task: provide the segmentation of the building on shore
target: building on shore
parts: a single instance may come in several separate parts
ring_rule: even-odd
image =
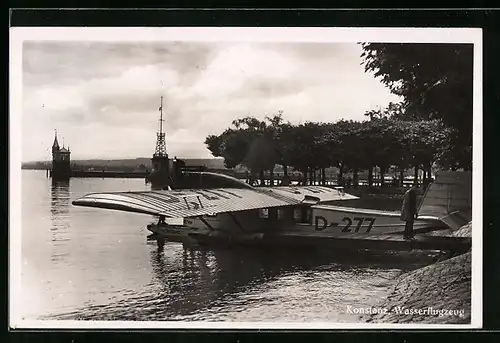
[[[59,145],[57,134],[56,130],[52,149],[52,166],[50,174],[53,180],[65,180],[71,178],[71,160],[70,155],[71,153],[69,147],[64,147],[64,142],[62,148]]]

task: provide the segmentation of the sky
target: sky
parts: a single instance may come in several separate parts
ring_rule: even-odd
[[[120,159],[153,156],[158,126],[160,99],[162,95],[168,155],[186,158],[212,158],[204,143],[206,135],[222,133],[237,118],[252,116],[262,119],[282,111],[284,119],[296,124],[307,121],[333,122],[342,119],[364,120],[366,111],[399,101],[373,74],[365,72],[360,55],[361,47],[354,43],[209,42],[151,42],[45,41],[29,40],[23,42],[22,71],[22,161],[51,160],[50,150],[56,128],[60,144],[71,147],[71,159]]]

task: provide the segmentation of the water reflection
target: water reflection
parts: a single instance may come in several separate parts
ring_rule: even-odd
[[[219,291],[216,286],[217,285],[215,277],[207,262],[207,253],[204,251],[195,251],[187,249],[183,249],[180,256],[165,254],[160,251],[154,250],[150,252],[151,263],[155,279],[159,287],[155,303],[156,303],[154,317],[158,318],[167,319],[180,315],[190,314],[196,312],[212,303],[217,299]]]
[[[234,298],[242,296],[248,307],[253,292],[261,286],[270,284],[277,279],[296,276],[305,277],[310,273],[312,278],[319,271],[327,270],[332,273],[353,276],[357,274],[374,275],[380,270],[403,269],[413,269],[432,260],[431,256],[411,254],[403,255],[382,254],[369,252],[359,252],[351,254],[305,250],[281,250],[232,248],[234,249],[200,250],[184,249],[182,253],[182,269],[177,268],[178,261],[175,257],[155,250],[150,252],[152,266],[157,280],[161,286],[157,296],[155,319],[184,320],[189,316],[196,318],[197,313],[203,314],[216,311],[229,302],[235,303]],[[255,301],[260,302],[261,298],[256,296]]]
[[[53,262],[67,255],[67,253],[61,253],[61,244],[69,240],[68,235],[69,235],[68,230],[70,226],[70,217],[69,213],[70,199],[70,180],[65,180],[57,181],[52,178],[50,191],[51,199],[50,205],[51,219],[52,224],[50,228],[51,234],[51,241],[53,242],[51,259]]]
[[[305,297],[304,307],[309,303],[318,302],[317,298],[328,297],[329,302],[340,303],[350,296],[354,299],[360,298],[359,291],[374,292],[381,282],[385,288],[400,273],[429,263],[433,260],[431,255],[413,253],[396,255],[367,252],[360,252],[351,254],[305,250],[261,250],[236,248],[211,250],[183,248],[181,244],[166,244],[164,251],[158,251],[153,243],[148,245],[152,274],[152,279],[149,285],[131,294],[125,299],[106,305],[91,306],[57,317],[61,319],[140,320],[205,320],[220,317],[225,310],[234,314],[243,309],[264,306],[266,301],[276,301],[276,298],[283,298],[282,290],[296,296]],[[300,287],[312,287],[307,291]],[[268,292],[267,298],[261,294]],[[285,302],[289,295],[284,295]],[[310,282],[312,286],[304,286]]]

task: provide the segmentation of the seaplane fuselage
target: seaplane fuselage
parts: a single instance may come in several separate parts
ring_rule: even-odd
[[[212,216],[207,215],[191,218],[179,218],[175,224],[175,219],[165,224],[150,224],[147,229],[172,241],[182,241],[189,240],[190,234],[225,236],[256,236],[266,234],[298,233],[314,235],[319,234],[334,237],[356,233],[360,235],[387,234],[403,234],[405,223],[401,220],[399,212],[394,212],[344,207],[328,205],[299,205],[276,208],[260,209],[217,214]],[[447,228],[438,218],[427,216],[415,219],[414,228],[415,233]]]

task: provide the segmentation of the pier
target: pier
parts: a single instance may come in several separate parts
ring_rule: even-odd
[[[302,233],[286,233],[274,235],[266,235],[265,239],[271,242],[275,242],[279,241],[283,244],[290,245],[301,245],[320,246],[338,249],[357,249],[402,251],[419,250],[439,250],[448,251],[454,253],[464,253],[471,249],[471,237],[446,237],[436,236],[416,235],[414,240],[407,240],[403,239],[402,235],[390,234],[385,235],[377,234],[370,235],[354,233],[336,237],[332,237],[325,234],[323,235],[315,232],[310,234]]]
[[[145,179],[150,172],[144,171],[116,171],[103,170],[99,171],[91,170],[71,170],[65,175],[67,179],[68,178],[141,178]],[[53,177],[53,171],[49,169],[46,169],[46,177]],[[56,175],[56,179],[60,179],[57,177],[60,175]]]
[[[135,172],[117,171],[71,171],[71,177],[84,178],[144,178],[150,173],[139,171]]]
[[[258,233],[240,234],[232,236],[212,236],[195,232],[188,233],[188,237],[196,243],[211,245],[221,245],[226,246],[241,245],[264,246],[277,247],[275,246],[306,248],[319,248],[339,250],[371,250],[394,251],[429,250],[436,250],[447,251],[453,254],[461,254],[471,250],[471,237],[450,237],[436,236],[416,235],[414,240],[407,240],[403,239],[402,234],[374,234],[370,235],[354,233],[335,237],[329,235],[316,232],[307,233],[291,232],[269,233]]]

